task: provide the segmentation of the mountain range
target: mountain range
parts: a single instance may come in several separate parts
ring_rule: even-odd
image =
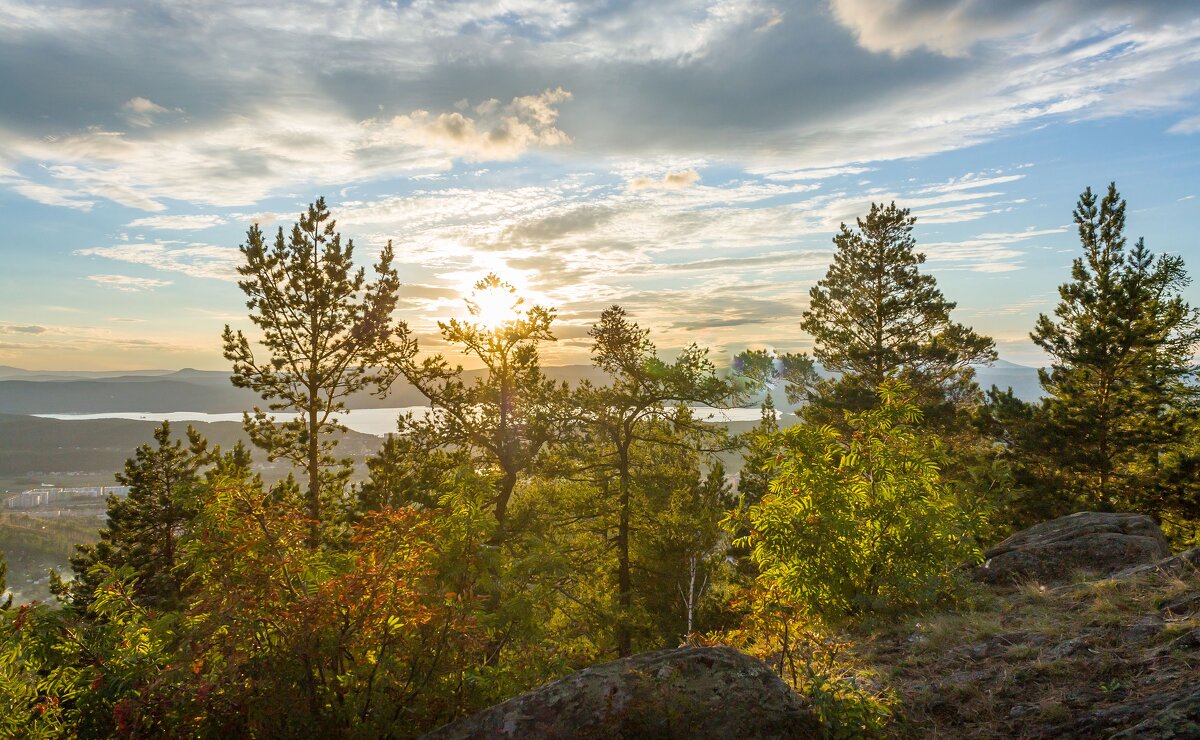
[[[212,413],[242,412],[264,403],[255,392],[231,386],[228,372],[187,369],[176,371],[151,370],[117,373],[87,372],[31,371],[0,366],[0,414],[74,414],[190,411]],[[1012,387],[1018,398],[1036,400],[1040,392],[1036,369],[1000,360],[992,366],[977,368],[977,380],[984,389],[994,384],[1002,388]],[[426,399],[412,386],[402,381],[396,383],[387,397],[381,399],[362,392],[349,399],[348,408],[386,408],[425,405]],[[544,368],[545,373],[555,380],[575,382],[585,378],[599,384],[604,382],[603,374],[590,365],[568,365]],[[782,389],[773,391],[778,408],[788,407]],[[465,372],[468,381],[482,374],[482,369]]]

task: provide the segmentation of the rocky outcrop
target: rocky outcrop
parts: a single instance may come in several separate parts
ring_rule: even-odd
[[[970,607],[938,615],[921,614],[901,629],[890,629],[860,637],[865,660],[900,698],[897,712],[904,715],[914,735],[935,737],[1112,738],[1200,738],[1200,687],[1195,666],[1200,665],[1200,549],[1194,549],[1150,563],[1112,572],[1127,554],[1138,558],[1157,547],[1158,529],[1143,518],[1126,515],[1077,515],[1020,533],[991,552],[999,560],[1007,553],[1021,553],[1022,578],[1041,580],[1041,587],[984,589]],[[1059,570],[1042,563],[1057,554],[1066,561]],[[1092,580],[1077,579],[1080,570],[1103,574]],[[1049,588],[1046,583],[1065,576],[1073,582]],[[1118,547],[1119,538],[1133,539],[1132,547]],[[1080,563],[1089,552],[1097,563]]]
[[[726,646],[672,649],[646,653],[584,669],[532,691],[445,726],[425,736],[430,739],[485,738],[683,738],[694,740],[713,738],[806,738],[819,736],[819,723],[809,706],[763,663]]]
[[[1081,512],[1036,525],[1015,534],[984,553],[987,562],[975,571],[980,579],[989,583],[1007,583],[1035,581],[1045,584],[1066,583],[1080,575],[1107,576],[1138,566],[1152,567],[1170,554],[1164,535],[1152,518],[1139,514]]]

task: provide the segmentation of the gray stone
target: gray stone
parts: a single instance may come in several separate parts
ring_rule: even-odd
[[[819,738],[820,724],[807,701],[796,694],[764,664],[729,647],[665,649],[586,668],[522,695],[445,726],[424,736],[430,739],[503,738],[685,738],[693,740],[712,738]]]
[[[985,552],[986,564],[976,570],[976,576],[987,583],[1014,583],[1024,581],[1035,581],[1045,584],[1059,584],[1068,582],[1078,575],[1109,576],[1138,565],[1154,565],[1170,554],[1166,540],[1158,525],[1149,517],[1137,514],[1081,512],[1036,525],[1017,533]]]
[[[1146,719],[1131,727],[1111,736],[1113,738],[1169,739],[1200,738],[1200,690],[1194,690],[1172,702]]]
[[[1200,569],[1200,547],[1196,547],[1155,562],[1128,568],[1115,574],[1113,578],[1126,578],[1154,572],[1177,577],[1197,573]]]
[[[1177,619],[1185,618],[1195,614],[1200,614],[1200,591],[1181,595],[1161,603],[1160,608],[1161,613],[1168,618]]]

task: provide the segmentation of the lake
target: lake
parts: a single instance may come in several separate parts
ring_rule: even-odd
[[[162,413],[152,412],[116,412],[81,414],[37,414],[33,416],[63,420],[113,419],[132,419],[158,422],[162,421],[179,422],[242,422],[242,413],[214,413],[179,411]],[[362,433],[381,437],[396,430],[396,420],[401,414],[410,413],[420,418],[429,412],[429,406],[412,406],[407,407],[368,409],[357,409],[339,414],[340,421],[350,429]],[[761,419],[761,411],[758,407],[750,408],[719,409],[708,407],[695,407],[695,412],[698,417],[715,422],[753,422]],[[274,415],[280,419],[294,418],[297,414],[288,412],[279,412]]]

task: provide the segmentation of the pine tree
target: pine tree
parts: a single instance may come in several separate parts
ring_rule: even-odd
[[[555,310],[536,305],[525,309],[514,288],[492,273],[478,282],[468,303],[471,320],[453,319],[437,324],[445,341],[482,363],[487,372],[470,384],[462,379],[463,367],[451,364],[441,354],[424,360],[420,365],[409,365],[407,379],[430,401],[431,411],[423,418],[401,417],[400,431],[423,449],[455,448],[467,451],[476,465],[496,472],[497,481],[492,510],[496,523],[495,544],[503,542],[507,535],[508,507],[519,478],[531,468],[539,452],[558,434],[559,406],[565,398],[562,388],[542,373],[538,345],[556,340],[551,331]]]
[[[1200,341],[1200,314],[1183,300],[1182,292],[1190,282],[1179,256],[1153,256],[1140,239],[1130,251],[1124,234],[1126,205],[1113,182],[1100,202],[1089,187],[1080,197],[1073,215],[1084,254],[1072,263],[1071,281],[1062,285],[1054,319],[1041,314],[1030,337],[1052,358],[1051,369],[1039,371],[1046,398],[1043,411],[1059,464],[1067,475],[1068,494],[1084,505],[1098,508],[1145,507],[1145,493],[1164,457],[1180,448],[1195,420],[1197,393],[1193,355]]]
[[[453,450],[457,453],[444,459],[446,473],[460,474],[452,488],[483,492],[481,505],[491,518],[487,547],[481,553],[481,583],[471,586],[488,595],[484,603],[493,636],[485,647],[485,663],[494,666],[513,637],[514,621],[523,617],[503,608],[513,600],[519,613],[521,599],[508,599],[512,585],[508,570],[510,550],[521,533],[510,520],[510,506],[519,483],[529,479],[541,452],[560,435],[566,391],[542,372],[538,346],[555,340],[551,331],[555,310],[535,305],[527,308],[512,286],[491,273],[477,283],[467,304],[471,319],[438,322],[444,341],[483,364],[485,372],[470,383],[463,378],[463,368],[438,354],[406,368],[407,379],[430,401],[430,412],[422,418],[407,415],[399,420],[400,433],[410,449]],[[369,497],[388,495],[387,489],[401,493],[413,476],[435,474],[440,461],[430,458],[402,468],[384,463],[374,470]]]
[[[309,521],[309,547],[318,547],[328,499],[339,494],[349,474],[348,462],[332,457],[338,436],[347,429],[336,419],[351,394],[366,391],[382,397],[417,350],[406,325],[390,318],[397,302],[398,276],[392,265],[393,251],[389,241],[375,267],[376,281],[366,284],[364,269],[353,270],[353,241],[343,243],[322,197],[295,224],[288,239],[279,228],[273,247],[267,247],[258,225],[250,227],[241,251],[246,263],[238,268],[252,321],[261,331],[267,358],[257,359],[245,334],[224,327],[224,356],[233,363],[233,385],[254,390],[269,402],[269,411],[296,411],[298,417],[281,422],[259,407],[243,421],[253,443],[266,451],[270,459],[286,458],[305,471],[306,485],[304,505]]]
[[[179,541],[199,510],[199,470],[220,451],[209,451],[206,440],[190,426],[187,431],[187,446],[180,440],[171,440],[170,424],[165,421],[154,431],[155,445],[146,444],[138,447],[133,458],[127,459],[123,472],[116,475],[117,484],[130,487],[126,497],[110,496],[107,502],[107,522],[96,545],[80,546],[70,562],[77,578],[69,583],[57,582],[55,590],[61,594],[69,594],[72,603],[79,607],[90,605],[98,581],[92,568],[100,563],[111,568],[129,567],[137,580],[136,595],[142,605],[168,610],[179,608],[186,571],[180,556]]]
[[[918,271],[926,257],[917,251],[912,231],[916,218],[893,203],[887,206],[873,203],[868,216],[857,220],[857,231],[842,224],[840,233],[833,240],[837,250],[827,274],[810,291],[810,308],[803,314],[800,327],[814,338],[814,357],[825,369],[840,376],[834,379],[820,379],[812,371],[797,376],[801,386],[788,389],[793,400],[803,397],[810,403],[804,414],[814,420],[841,422],[843,410],[861,410],[875,406],[877,388],[890,377],[898,374],[918,395],[918,405],[931,422],[943,424],[952,408],[978,396],[971,365],[996,360],[993,341],[949,319],[956,304],[945,299],[933,277]]]

